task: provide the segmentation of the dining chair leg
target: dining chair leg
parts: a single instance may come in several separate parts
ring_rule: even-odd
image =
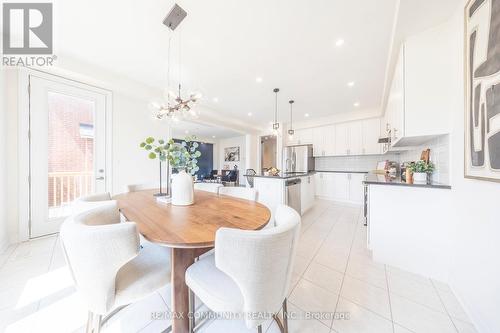
[[[189,314],[188,312],[189,320],[189,331],[190,333],[194,333],[195,323],[195,317],[194,319],[195,313],[195,297],[193,291],[189,288],[188,287],[189,293]]]
[[[90,310],[88,313],[88,316],[86,328],[86,333],[92,333],[93,329],[93,314]]]
[[[102,315],[98,315],[97,314],[96,319],[95,325],[93,333],[100,333],[102,317]]]
[[[282,307],[283,313],[283,321],[284,333],[288,333],[288,319],[287,302],[287,298],[285,298],[283,302],[283,309]]]
[[[257,327],[258,333],[262,333],[262,325],[260,325]]]

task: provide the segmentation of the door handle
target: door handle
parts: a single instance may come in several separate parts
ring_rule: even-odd
[[[96,180],[103,180],[106,178],[102,176],[100,177],[96,177]]]

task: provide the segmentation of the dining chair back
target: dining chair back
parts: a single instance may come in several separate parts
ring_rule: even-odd
[[[105,192],[103,193],[93,194],[85,196],[78,198],[73,202],[71,206],[72,214],[77,214],[82,212],[99,206],[107,203],[111,200],[111,196],[109,192]]]
[[[248,231],[236,229],[222,228],[217,231],[215,243],[215,264],[218,269],[228,275],[238,286],[243,296],[244,308],[244,314],[256,314],[244,316],[248,328],[254,328],[262,324],[266,320],[258,314],[276,314],[286,299],[290,286],[294,261],[300,230],[300,216],[295,210],[287,206],[282,205],[277,208],[275,218],[276,227],[255,231]]]
[[[101,325],[101,319],[103,315],[121,306],[127,305],[139,299],[148,295],[169,283],[170,277],[170,250],[150,244],[140,248],[139,236],[135,222],[120,222],[120,216],[116,201],[112,200],[99,206],[67,218],[61,227],[60,236],[64,254],[77,290],[81,295],[89,310],[89,320],[87,327],[96,325],[95,318],[97,318],[97,327],[93,327],[94,332],[98,332]]]
[[[219,195],[226,195],[235,197],[252,201],[256,201],[257,199],[257,192],[256,190],[252,188],[238,187],[219,187],[218,191]]]
[[[218,189],[223,186],[222,184],[218,183],[210,183],[200,182],[194,184],[194,189],[197,190],[205,191],[214,193],[218,193]]]

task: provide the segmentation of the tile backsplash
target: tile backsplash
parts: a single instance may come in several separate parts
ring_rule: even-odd
[[[435,170],[432,176],[434,182],[438,182],[444,184],[450,184],[450,177],[449,168],[450,154],[449,135],[443,135],[433,139],[422,146],[417,147],[413,150],[405,151],[400,154],[400,162],[420,160],[422,150],[429,148],[430,150],[430,160],[435,164]]]
[[[431,160],[435,165],[435,170],[432,176],[434,181],[445,184],[449,184],[449,161],[450,157],[449,146],[449,135],[445,135],[434,138],[425,144],[408,151],[398,152],[391,152],[381,155],[346,156],[330,157],[319,157],[315,158],[315,168],[319,171],[371,171],[375,169],[378,161],[389,160],[401,163],[402,162],[419,160],[423,150],[429,148],[430,150]]]

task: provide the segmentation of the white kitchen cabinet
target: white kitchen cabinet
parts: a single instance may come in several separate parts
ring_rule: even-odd
[[[312,176],[301,177],[301,214],[303,214],[308,210],[314,205],[314,199],[316,194],[315,183],[315,175],[310,175]]]
[[[318,172],[315,176],[315,192],[317,197],[328,200],[347,203],[362,204],[364,199],[364,190],[363,186],[364,174],[352,173]]]
[[[329,156],[333,156],[335,152],[335,125],[327,125],[329,126],[324,126],[313,128],[312,127],[313,149],[313,156],[316,157]]]
[[[362,155],[382,154],[382,144],[378,144],[378,139],[381,137],[380,124],[381,123],[380,118],[371,118],[373,119],[362,120]]]
[[[340,123],[332,125],[317,127],[312,129],[313,153],[315,157],[330,156],[340,156],[359,155],[378,154],[382,154],[382,145],[377,143],[380,136],[380,118],[370,119]]]
[[[451,108],[453,104],[453,97],[448,82],[454,71],[453,63],[449,61],[451,46],[447,34],[450,27],[446,24],[413,36],[406,40],[400,51],[387,102],[385,113],[386,122],[391,130],[391,146],[398,147],[418,146],[437,136],[450,133],[450,122]]]
[[[350,128],[349,123],[340,123],[335,126],[335,142],[334,140],[335,148],[335,155],[341,156],[345,155],[349,155],[349,130]]]
[[[349,176],[349,201],[353,203],[359,204],[363,204],[364,200],[364,189],[363,182],[365,178],[365,174],[354,173],[350,173]]]
[[[363,151],[363,135],[364,137],[363,128],[363,121],[354,121],[348,123],[348,155],[360,155],[364,154]]]
[[[287,133],[285,141],[287,146],[298,145],[309,144],[313,144],[313,132],[312,128],[308,128],[304,129],[299,129],[295,130],[294,137],[290,138]]]
[[[331,173],[332,182],[331,180],[332,186],[332,190],[331,199],[335,201],[342,202],[349,201],[349,187],[350,189],[349,180],[349,174],[345,173]]]

